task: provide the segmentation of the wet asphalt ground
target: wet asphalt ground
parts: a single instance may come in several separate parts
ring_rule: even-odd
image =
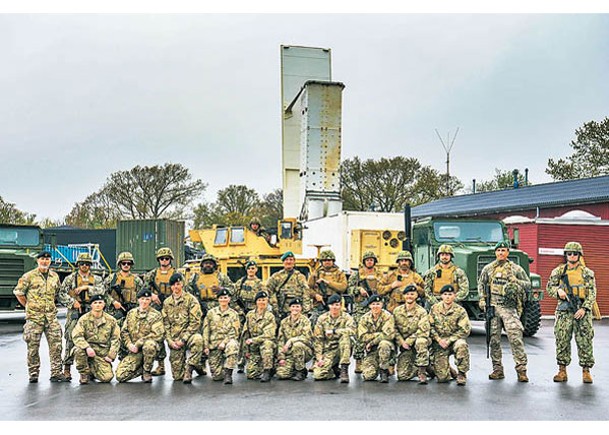
[[[574,351],[574,361],[569,368],[569,381],[563,384],[553,383],[552,378],[556,371],[552,319],[544,319],[536,336],[525,339],[529,362],[529,383],[517,383],[507,337],[503,337],[504,363],[507,378],[499,381],[487,380],[492,366],[486,355],[483,325],[475,322],[470,338],[471,366],[466,387],[459,387],[455,383],[419,385],[416,381],[397,382],[393,376],[388,384],[365,382],[351,370],[351,383],[342,385],[336,381],[315,381],[310,377],[303,382],[273,380],[267,384],[247,380],[244,374],[234,374],[234,385],[226,385],[212,381],[210,377],[195,377],[191,385],[173,382],[170,374],[154,378],[153,384],[144,384],[138,378],[125,384],[119,383],[79,385],[76,370],[72,367],[73,379],[71,383],[50,383],[48,351],[44,338],[41,347],[41,377],[38,384],[29,384],[25,362],[26,346],[22,338],[23,320],[0,318],[0,421],[116,420],[121,421],[354,421],[590,421],[608,420],[609,415],[609,320],[595,321],[595,357],[597,362],[592,371],[595,383],[587,386],[581,382],[581,371]]]

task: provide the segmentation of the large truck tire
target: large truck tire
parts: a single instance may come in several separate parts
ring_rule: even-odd
[[[521,320],[523,324],[524,329],[523,333],[525,337],[530,337],[535,335],[540,328],[541,320],[541,309],[539,301],[527,301],[525,305]]]

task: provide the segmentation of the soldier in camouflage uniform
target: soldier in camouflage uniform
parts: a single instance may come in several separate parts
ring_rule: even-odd
[[[395,308],[403,303],[403,291],[406,286],[411,285],[415,285],[419,295],[422,299],[424,296],[424,283],[423,279],[414,269],[414,263],[412,255],[409,251],[402,251],[397,254],[396,261],[398,268],[387,275],[381,284],[378,288],[378,294],[388,297],[387,310],[392,313]]]
[[[160,348],[160,342],[164,339],[165,332],[161,313],[151,307],[152,294],[149,289],[143,288],[138,294],[138,307],[129,311],[121,329],[121,343],[130,352],[120,362],[117,368],[116,377],[120,383],[126,382],[141,374],[143,383],[152,383],[151,369]]]
[[[67,292],[69,296],[78,301],[80,305],[80,309],[69,309],[66,316],[65,331],[64,335],[66,344],[64,351],[63,365],[65,378],[71,381],[71,366],[74,361],[74,356],[72,350],[74,346],[72,339],[72,332],[79,318],[90,310],[90,298],[94,295],[102,295],[105,293],[101,277],[92,274],[90,270],[93,261],[89,253],[82,253],[78,255],[76,263],[77,270],[66,277],[62,284],[62,291]]]
[[[46,337],[48,344],[51,367],[51,382],[59,382],[68,381],[61,371],[62,333],[61,326],[57,319],[57,309],[55,303],[56,298],[63,305],[71,309],[80,309],[80,303],[69,296],[66,291],[61,289],[59,275],[50,269],[51,255],[49,251],[42,251],[37,256],[38,267],[26,273],[19,279],[13,292],[20,304],[25,307],[24,341],[27,345],[27,363],[30,383],[38,382],[40,367],[39,348],[43,333]]]
[[[267,281],[266,286],[270,296],[272,306],[279,321],[289,315],[289,301],[294,298],[299,298],[303,300],[303,312],[306,316],[309,314],[311,302],[310,303],[309,290],[306,278],[301,272],[295,269],[295,256],[291,251],[287,251],[281,257],[284,267],[284,269],[273,274]]]
[[[392,314],[388,311],[383,309],[383,298],[379,295],[372,295],[369,299],[368,303],[370,310],[361,319],[358,325],[357,334],[359,342],[363,344],[366,354],[362,364],[362,376],[364,381],[369,381],[376,380],[380,372],[380,383],[388,383],[389,369],[392,356],[395,350],[394,342],[395,336],[395,320]]]
[[[212,378],[215,381],[223,380],[225,384],[232,384],[232,374],[237,362],[239,347],[239,339],[241,330],[241,326],[238,313],[229,306],[231,298],[231,292],[227,289],[220,289],[217,294],[218,306],[210,310],[205,317],[204,321],[203,332],[204,354],[209,356],[209,362]]]
[[[137,295],[144,287],[143,281],[135,274],[130,271],[135,262],[133,256],[130,252],[121,252],[117,258],[117,271],[109,275],[104,281],[104,286],[107,297],[107,311],[119,321],[119,327],[123,325],[125,317],[128,311],[138,306]],[[124,355],[124,349],[118,352],[120,356]]]
[[[479,305],[482,310],[486,309],[485,297],[487,288],[491,291],[491,305],[495,306],[495,315],[491,322],[490,352],[494,371],[488,377],[492,380],[502,379],[505,377],[502,362],[501,337],[503,327],[506,331],[514,360],[518,382],[528,382],[527,371],[527,356],[525,350],[523,338],[523,327],[517,307],[522,306],[525,297],[531,285],[529,278],[523,268],[508,259],[509,253],[509,246],[507,242],[501,241],[496,244],[495,249],[496,260],[485,266],[482,270],[478,280]]]
[[[448,284],[452,285],[456,292],[455,302],[458,302],[465,299],[468,295],[469,291],[469,281],[467,276],[464,271],[453,263],[454,255],[454,251],[451,245],[444,244],[439,247],[437,254],[438,261],[436,265],[428,270],[424,275],[424,287],[427,306],[430,307],[440,301],[440,289]]]
[[[279,380],[290,379],[297,381],[301,381],[306,379],[308,372],[306,365],[313,356],[313,341],[312,330],[310,321],[306,316],[302,315],[302,300],[298,298],[294,298],[289,302],[290,310],[290,315],[281,321],[277,339],[278,351],[278,361],[276,373]]]
[[[458,371],[456,384],[462,386],[466,384],[466,375],[470,367],[470,356],[469,349],[466,339],[471,333],[471,324],[465,309],[454,302],[456,295],[455,290],[449,283],[440,290],[442,301],[432,306],[429,315],[431,330],[432,348],[434,355],[434,370],[436,374],[438,383],[447,383],[451,379],[449,359],[453,353]]]
[[[336,294],[328,298],[329,311],[320,316],[315,326],[313,333],[315,362],[313,370],[314,380],[325,380],[340,377],[340,383],[349,383],[348,369],[350,361],[353,340],[356,333],[356,323],[350,315],[341,311],[341,297]]]
[[[271,379],[271,371],[273,371],[276,342],[276,334],[277,330],[275,316],[268,310],[269,300],[268,293],[261,291],[255,296],[256,309],[247,313],[241,340],[247,362],[247,366],[246,370],[248,379],[260,379],[261,382],[269,382]]]
[[[260,219],[256,217],[252,217],[250,221],[248,226],[250,230],[260,237],[263,237],[270,246],[271,243],[271,237],[270,235],[262,225]]]
[[[203,341],[201,333],[202,315],[200,305],[194,296],[184,291],[184,277],[179,273],[173,273],[168,282],[172,292],[170,296],[164,299],[163,307],[161,311],[165,333],[165,338],[170,349],[169,360],[173,379],[189,385],[192,381],[192,370],[201,369],[201,358],[203,350]],[[191,353],[187,359],[187,352]]]
[[[425,309],[416,303],[418,296],[418,291],[417,287],[411,284],[404,289],[404,303],[396,308],[393,313],[395,319],[396,337],[396,344],[400,351],[397,363],[397,377],[398,381],[407,381],[418,375],[419,384],[427,384],[426,369],[429,364],[430,328],[429,318]]]
[[[567,367],[571,361],[571,342],[574,335],[579,359],[579,364],[582,368],[583,383],[592,383],[593,381],[590,371],[595,362],[593,354],[593,340],[594,334],[592,318],[592,308],[596,300],[596,286],[594,272],[583,264],[583,248],[579,242],[568,242],[564,248],[564,263],[553,269],[547,284],[547,293],[558,300],[555,316],[554,334],[556,343],[556,356],[559,372],[553,377],[554,382],[567,382]]]
[[[112,365],[117,356],[120,344],[120,329],[116,320],[110,315],[104,311],[105,305],[105,297],[101,294],[97,294],[90,297],[91,311],[85,314],[79,319],[72,332],[72,337],[74,345],[73,354],[77,369],[80,375],[80,384],[88,384],[91,378],[96,379],[104,383],[110,382],[114,376]]]
[[[368,308],[367,304],[369,297],[373,294],[378,293],[378,288],[381,284],[384,278],[383,273],[376,266],[378,259],[374,252],[370,251],[365,251],[362,257],[362,264],[357,271],[351,274],[348,281],[348,293],[353,299],[353,318],[357,325],[362,316],[368,312]],[[354,347],[354,357],[356,364],[355,373],[361,373],[361,362],[364,357],[364,349],[362,344],[357,340]]]
[[[310,319],[313,326],[320,314],[328,310],[326,303],[329,296],[333,294],[343,295],[347,288],[347,282],[346,275],[335,264],[336,257],[331,250],[326,250],[321,252],[318,259],[321,264],[308,278],[309,293],[313,306],[311,312]]]

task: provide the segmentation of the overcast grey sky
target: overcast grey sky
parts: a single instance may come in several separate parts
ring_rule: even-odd
[[[585,122],[609,117],[609,14],[510,14],[226,15],[200,14],[170,15],[1,15],[0,20],[0,162],[0,196],[39,218],[63,218],[74,204],[100,188],[111,172],[172,161],[186,165],[194,176],[209,184],[205,199],[213,202],[217,190],[232,184],[245,184],[263,194],[281,186],[280,147],[280,44],[331,48],[333,80],[343,82],[343,158],[413,157],[444,172],[446,155],[434,129],[444,137],[460,128],[451,153],[451,172],[470,188],[472,179],[489,180],[496,169],[529,168],[529,178],[534,184],[551,181],[544,171],[548,158],[568,156],[575,129]]]

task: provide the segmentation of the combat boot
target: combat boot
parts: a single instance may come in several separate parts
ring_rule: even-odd
[[[505,377],[504,372],[502,368],[494,368],[493,371],[488,377],[490,380],[497,380],[504,379]]]
[[[233,370],[234,369],[224,369],[224,378],[223,382],[225,385],[232,384],[233,382],[232,376]]]
[[[423,366],[418,368],[418,380],[420,385],[426,385],[428,382],[426,374],[426,367]]]
[[[157,367],[153,370],[152,369],[151,375],[154,376],[160,376],[165,375],[165,369],[164,360],[159,360],[158,363]]]
[[[386,369],[381,369],[380,372],[380,382],[383,383],[388,383],[388,375],[389,377],[388,370]]]
[[[144,371],[141,377],[142,381],[145,383],[152,383],[152,376],[151,372],[148,372]]]
[[[335,379],[339,378],[341,370],[339,366],[338,365],[334,365],[332,368],[334,376]]]
[[[186,384],[191,384],[192,382],[192,373],[194,369],[194,368],[192,365],[188,364],[185,371],[183,379],[183,383]]]
[[[64,370],[63,374],[65,378],[69,381],[71,381],[72,378],[71,373],[71,365],[66,365],[68,364],[64,365]]]
[[[69,380],[62,374],[64,373],[60,373],[57,375],[53,375],[50,377],[50,381],[54,383],[65,382],[69,382]]]
[[[430,365],[429,364],[426,368],[427,376],[429,380],[431,380],[435,378],[435,372],[434,368]]]
[[[361,374],[362,372],[362,367],[361,369],[362,362],[360,359],[356,359],[355,362],[356,363],[354,372],[357,374]]]
[[[31,375],[29,378],[29,383],[38,383],[38,375]]]
[[[583,367],[582,370],[582,375],[583,383],[593,383],[593,381],[592,377],[590,373],[590,369],[587,367]]]
[[[199,376],[206,376],[207,374],[206,370],[205,370],[204,366],[201,368],[194,368],[194,370],[197,374]]]
[[[349,383],[349,375],[348,371],[349,365],[347,364],[341,364],[340,369],[340,383]]]
[[[524,369],[522,370],[518,370],[517,373],[517,378],[518,382],[529,382],[529,378],[527,376],[526,370]]]
[[[462,372],[458,372],[457,374],[456,381],[457,385],[462,386],[466,385],[466,374]]]
[[[79,382],[81,385],[88,384],[89,382],[89,375],[85,374],[80,374],[80,378]]]
[[[458,378],[458,373],[456,369],[451,366],[449,366],[450,375],[453,380]]]
[[[305,380],[308,372],[309,371],[305,368],[301,370],[296,370],[294,375],[291,378],[291,380],[297,381],[301,381]]]
[[[244,363],[240,363],[239,365],[238,363],[238,368],[237,373],[244,373],[245,371],[245,365]]]
[[[565,365],[559,365],[559,370],[557,374],[553,377],[553,381],[556,382],[565,382],[569,379],[568,378],[566,367]]]
[[[271,374],[269,369],[264,369],[260,381],[264,383],[272,381],[271,380]]]

